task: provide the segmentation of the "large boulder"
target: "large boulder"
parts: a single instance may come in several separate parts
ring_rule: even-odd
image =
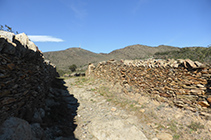
[[[201,63],[197,61],[195,61],[196,66],[199,68],[205,68],[206,66],[206,65]]]
[[[37,47],[33,42],[29,40],[28,36],[24,33],[18,34],[16,35],[13,33],[5,31],[0,31],[0,52],[2,52],[8,54],[13,54],[17,53],[19,57],[23,57],[27,55],[32,57],[36,54],[33,52],[35,52],[39,51]],[[29,54],[31,55],[28,55]]]
[[[15,35],[14,33],[6,31],[1,31],[0,29],[0,36],[4,36],[8,38],[12,43],[13,41],[13,39]]]
[[[15,40],[19,41],[23,47],[24,46],[26,48],[27,48],[35,52],[37,51],[37,47],[36,46],[33,42],[29,40],[28,36],[24,33],[19,34],[15,35]]]
[[[27,46],[29,47],[27,48],[35,52],[38,50],[37,46],[31,41],[29,39]]]
[[[3,124],[0,129],[0,139],[3,140],[31,140],[33,139],[31,127],[28,122],[22,119],[14,117],[10,117],[10,118],[6,120]]]
[[[188,59],[187,58],[184,62],[185,69],[186,68],[194,68],[192,69],[197,68],[197,66],[192,60]]]
[[[201,63],[197,61],[193,61],[189,59],[186,59],[186,61],[185,59],[183,63],[185,68],[192,69],[199,69],[207,67],[206,66],[206,65]]]

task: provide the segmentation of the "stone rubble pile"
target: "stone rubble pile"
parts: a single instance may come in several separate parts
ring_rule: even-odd
[[[24,133],[18,134],[23,137],[19,139],[32,139],[31,135],[25,135],[24,132],[26,129],[33,129],[39,130],[40,134],[37,138],[40,139],[43,137],[44,130],[39,126],[44,123],[43,120],[48,114],[47,112],[50,112],[50,106],[55,106],[57,103],[54,101],[55,95],[60,93],[53,93],[53,82],[55,81],[55,77],[59,76],[54,65],[49,62],[50,61],[44,59],[43,55],[34,43],[30,41],[26,34],[22,33],[16,35],[12,33],[4,31],[0,31],[0,115],[0,120],[1,130],[8,130],[8,132],[1,132],[0,139],[16,139],[16,137],[19,132],[14,132],[14,135],[10,135],[9,131],[19,131]],[[8,126],[10,128],[2,128],[2,127]],[[33,125],[29,128],[29,123]],[[4,125],[10,122],[10,125]],[[20,129],[15,127],[21,127]],[[25,131],[27,132],[30,130]]]
[[[122,91],[128,94],[131,92],[139,93],[144,95],[148,95],[157,100],[167,102],[171,105],[176,105],[176,106],[194,111],[199,111],[203,115],[210,117],[211,109],[210,111],[211,103],[211,67],[196,61],[195,62],[189,59],[183,60],[182,59],[176,60],[171,59],[167,60],[148,59],[148,60],[135,61],[133,60],[122,60],[120,61],[112,60],[101,62],[95,67],[93,64],[89,64],[86,76],[92,76],[106,79],[114,83],[119,82],[123,87]]]

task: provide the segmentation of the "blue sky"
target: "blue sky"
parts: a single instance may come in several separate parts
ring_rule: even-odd
[[[72,47],[79,47],[94,52],[99,53],[101,52],[108,53],[116,49],[124,48],[129,45],[139,44],[151,46],[168,45],[179,47],[196,46],[201,46],[206,47],[211,44],[211,0],[0,0],[0,24],[5,25],[6,24],[19,33],[25,32],[38,47],[42,52],[63,50]]]

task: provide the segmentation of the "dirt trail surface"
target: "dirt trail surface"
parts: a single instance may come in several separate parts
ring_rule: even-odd
[[[76,124],[78,125],[75,131],[75,135],[77,139],[84,140],[147,140],[146,136],[145,136],[141,130],[143,129],[141,125],[141,124],[138,123],[137,117],[133,116],[134,115],[129,114],[123,110],[117,108],[110,103],[102,96],[91,90],[91,85],[87,86],[80,86],[77,84],[75,84],[76,80],[75,78],[65,79],[66,84],[69,88],[68,89],[70,93],[74,95],[74,97],[78,99],[79,104],[80,104],[78,108],[76,120]]]
[[[206,118],[200,115],[199,112],[193,112],[170,105],[168,102],[161,102],[151,98],[147,94],[134,92],[131,88],[129,93],[125,94],[122,90],[121,86],[117,83],[113,84],[111,82],[100,79],[83,78],[71,78],[65,79],[66,85],[70,94],[72,94],[78,101],[79,105],[77,109],[77,114],[75,119],[77,126],[74,132],[76,138],[80,140],[151,140],[210,140],[211,136],[211,123],[210,118]]]

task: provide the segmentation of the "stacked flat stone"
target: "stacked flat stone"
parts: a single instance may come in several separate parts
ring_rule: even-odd
[[[173,60],[174,59],[164,60],[149,59],[140,61],[134,60],[122,60],[120,61],[112,60],[101,62],[95,67],[91,65],[88,68],[89,76],[102,78],[110,81],[114,83],[118,82],[122,85],[123,89],[122,91],[127,94],[131,91],[130,88],[135,89],[134,91],[143,95],[147,94],[153,98],[162,101],[167,102],[172,105],[175,105],[179,107],[189,109],[193,111],[199,111],[209,113],[211,113],[210,107],[211,105],[211,67],[197,61],[193,61],[189,59],[181,60],[183,59]]]

